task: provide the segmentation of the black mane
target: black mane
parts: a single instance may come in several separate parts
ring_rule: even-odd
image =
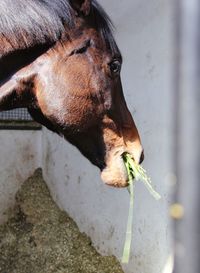
[[[66,31],[66,26],[70,28],[73,27],[74,13],[69,0],[0,0],[0,37],[4,37],[14,48],[19,41],[24,44],[24,48],[28,48],[35,44],[49,44],[59,40],[63,31]],[[94,0],[93,0],[90,15],[89,15],[95,24],[95,26],[101,34],[103,39],[105,39],[109,47],[114,51],[118,50],[112,33],[112,22],[101,6]]]

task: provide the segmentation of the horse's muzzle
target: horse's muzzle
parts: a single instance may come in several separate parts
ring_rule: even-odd
[[[139,163],[143,162],[144,157],[144,153],[142,147],[142,146],[138,147],[137,146],[137,150],[132,150],[132,151],[125,149],[127,147],[118,148],[114,149],[111,153],[106,163],[106,167],[102,170],[101,175],[101,177],[105,184],[115,187],[124,187],[128,186],[128,178],[127,171],[125,165],[123,161],[123,157],[122,156],[124,152],[127,152],[131,154],[136,162]]]

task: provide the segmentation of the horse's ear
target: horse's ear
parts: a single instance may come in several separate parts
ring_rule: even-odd
[[[83,14],[85,16],[89,15],[91,7],[91,0],[71,0],[71,4],[74,9],[79,13],[77,14]]]
[[[34,80],[35,76],[34,74],[28,75],[23,75],[19,74],[19,75],[14,76],[4,84],[0,86],[0,111],[8,110],[20,107],[26,107],[30,101],[33,97]]]

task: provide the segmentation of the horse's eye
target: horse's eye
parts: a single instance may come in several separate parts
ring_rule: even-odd
[[[113,61],[109,64],[111,72],[115,74],[119,74],[121,69],[121,65],[120,61],[116,60]]]

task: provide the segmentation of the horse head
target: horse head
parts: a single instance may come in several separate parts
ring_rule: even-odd
[[[66,33],[62,35],[61,39],[52,47],[33,62],[16,73],[0,89],[0,110],[21,107],[27,107],[34,118],[51,130],[63,136],[74,145],[94,164],[100,168],[102,180],[107,184],[118,187],[127,186],[127,174],[123,162],[122,155],[126,152],[130,153],[136,162],[140,164],[143,159],[143,150],[137,128],[125,102],[120,76],[122,57],[113,37],[108,17],[99,5],[94,1],[84,0],[71,1],[71,15],[73,19],[72,27],[67,26]]]

